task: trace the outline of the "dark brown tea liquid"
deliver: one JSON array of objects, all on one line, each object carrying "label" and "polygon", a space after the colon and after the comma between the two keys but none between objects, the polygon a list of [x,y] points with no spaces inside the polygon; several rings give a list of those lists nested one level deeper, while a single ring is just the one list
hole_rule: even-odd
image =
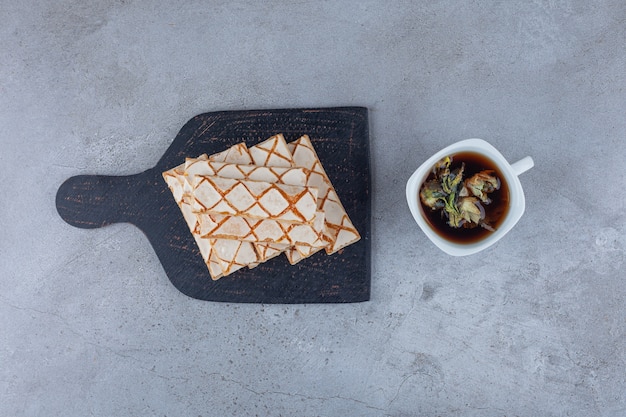
[{"label": "dark brown tea liquid", "polygon": [[[492,200],[490,204],[481,203],[485,211],[485,222],[497,230],[506,216],[509,209],[509,188],[504,177],[495,163],[483,155],[473,152],[461,152],[452,155],[451,171],[465,163],[464,180],[483,170],[494,170],[497,177],[500,181],[500,188],[487,195]],[[464,227],[454,228],[447,224],[447,217],[443,214],[443,210],[432,210],[422,204],[422,209],[428,222],[436,233],[443,238],[452,242],[464,244],[477,242],[494,233],[480,226],[469,228]],[[431,173],[426,181],[433,179],[435,175]]]}]

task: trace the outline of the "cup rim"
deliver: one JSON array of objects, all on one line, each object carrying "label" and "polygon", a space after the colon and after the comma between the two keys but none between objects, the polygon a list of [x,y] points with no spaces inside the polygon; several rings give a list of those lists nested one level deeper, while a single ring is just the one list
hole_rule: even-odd
[{"label": "cup rim", "polygon": [[[456,256],[464,256],[477,253],[493,245],[511,230],[519,220],[525,211],[525,198],[521,184],[512,166],[496,148],[483,139],[473,138],[459,141],[448,146],[435,153],[417,168],[408,180],[406,186],[406,196],[409,207],[414,219],[421,229],[434,244],[449,255]],[[466,151],[480,153],[492,160],[499,168],[509,187],[510,199],[509,209],[505,219],[497,230],[480,241],[464,244],[451,242],[438,235],[424,218],[422,206],[419,200],[419,191],[423,182],[429,174],[432,167],[436,162],[448,155]]]}]

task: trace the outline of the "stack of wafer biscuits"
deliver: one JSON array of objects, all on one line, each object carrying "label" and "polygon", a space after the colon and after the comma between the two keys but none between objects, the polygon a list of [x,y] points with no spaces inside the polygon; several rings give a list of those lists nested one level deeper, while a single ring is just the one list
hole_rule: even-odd
[{"label": "stack of wafer biscuits", "polygon": [[245,267],[251,268],[283,253],[292,265],[323,249],[330,255],[359,240],[360,235],[350,220],[321,164],[308,136],[304,136],[288,144],[281,133],[249,148],[243,142],[216,154],[187,158],[185,162],[162,174],[195,240],[212,279],[216,280]]}]

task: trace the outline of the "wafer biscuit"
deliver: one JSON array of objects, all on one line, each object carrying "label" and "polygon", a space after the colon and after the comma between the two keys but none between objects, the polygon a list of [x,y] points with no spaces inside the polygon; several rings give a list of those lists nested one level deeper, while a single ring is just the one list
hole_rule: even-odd
[{"label": "wafer biscuit", "polygon": [[196,233],[203,237],[211,237],[246,241],[258,243],[262,242],[286,245],[303,245],[311,247],[324,247],[327,243],[324,238],[324,212],[317,212],[313,224],[299,223],[291,223],[268,219],[252,219],[240,216],[227,216],[216,214],[204,213],[198,217],[199,227]]},{"label": "wafer biscuit", "polygon": [[[212,279],[216,280],[237,270],[248,264],[253,264],[259,260],[253,245],[249,242],[239,242],[236,253],[242,252],[237,256],[231,256],[235,252],[232,242],[225,242],[221,239],[202,237],[198,234],[199,226],[196,215],[191,208],[189,194],[191,187],[185,179],[184,175],[184,169],[187,163],[182,164],[163,173],[163,177],[171,191],[196,242],[204,261],[208,268]],[[209,156],[205,154],[194,159],[218,161],[230,161],[249,164],[252,160],[244,143],[240,143],[222,152]]]},{"label": "wafer biscuit", "polygon": [[318,210],[325,212],[325,234],[330,244],[325,248],[327,254],[332,254],[346,246],[359,240],[360,236],[358,232],[354,226],[340,201],[338,196],[320,161],[308,136],[304,135],[297,140],[288,144],[290,150],[296,165],[310,170],[309,177],[307,181],[307,185],[318,189]]},{"label": "wafer biscuit", "polygon": [[[253,164],[257,165],[273,167],[289,167],[294,166],[293,159],[282,134],[277,134],[258,144],[251,147],[250,152]],[[260,263],[277,256],[288,248],[286,244],[272,243],[255,243],[254,245],[257,250]],[[304,177],[304,183],[293,183],[293,185],[305,185],[306,179]],[[289,185],[292,182],[287,182],[285,178],[282,182]],[[249,266],[254,267],[255,263]]]},{"label": "wafer biscuit", "polygon": [[250,148],[249,151],[253,164],[261,166],[284,167],[288,167],[295,166],[292,157],[291,153],[282,134],[277,134],[258,144]]},{"label": "wafer biscuit", "polygon": [[[207,158],[196,158],[194,159],[187,159],[184,172],[187,182],[193,182],[194,175],[207,175],[218,176],[228,178],[263,181],[282,184],[305,186],[307,179],[307,170],[303,168],[280,167],[234,164],[212,161]],[[265,243],[253,243],[259,257],[257,261],[248,265],[251,268],[276,256],[288,248],[288,245],[275,243],[263,242]],[[198,214],[199,217],[204,214]]]},{"label": "wafer biscuit", "polygon": [[318,192],[316,188],[256,181],[241,180],[211,176],[195,175],[193,179],[192,207],[196,213],[208,213],[247,217],[251,218],[281,220],[287,222],[298,222],[311,223],[315,216]]},{"label": "wafer biscuit", "polygon": [[266,182],[273,183],[290,185],[305,186],[307,182],[308,172],[305,168],[280,167],[234,164],[222,162],[217,162],[206,159],[190,159],[186,160],[184,172],[186,179],[190,184],[194,182],[194,177],[198,175],[211,176],[216,176],[224,178]]},{"label": "wafer biscuit", "polygon": [[196,242],[212,278],[218,279],[246,266],[253,267],[283,252],[290,263],[294,264],[323,249],[329,254],[335,253],[344,247],[359,240],[360,236],[348,216],[323,168],[310,140],[306,135],[288,145],[280,133],[249,149],[242,143],[211,156],[204,154],[194,158],[187,158],[184,163],[163,173],[163,177],[171,191]]}]

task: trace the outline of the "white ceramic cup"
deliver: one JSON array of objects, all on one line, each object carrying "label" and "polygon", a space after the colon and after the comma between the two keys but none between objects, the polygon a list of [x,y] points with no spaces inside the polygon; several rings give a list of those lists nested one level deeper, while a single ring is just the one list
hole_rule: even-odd
[{"label": "white ceramic cup", "polygon": [[[408,205],[415,220],[425,234],[435,245],[448,254],[455,256],[461,256],[473,254],[483,250],[495,243],[511,230],[521,217],[525,209],[525,197],[518,176],[534,166],[532,158],[528,156],[510,165],[500,152],[487,142],[481,139],[467,139],[453,144],[436,153],[421,165],[411,176],[407,182],[406,193]],[[422,184],[427,178],[436,162],[449,155],[456,154],[461,152],[472,152],[484,155],[496,164],[509,187],[509,209],[505,218],[497,229],[481,240],[471,243],[457,243],[449,241],[437,234],[426,220],[422,205],[420,201],[419,194]]]}]

